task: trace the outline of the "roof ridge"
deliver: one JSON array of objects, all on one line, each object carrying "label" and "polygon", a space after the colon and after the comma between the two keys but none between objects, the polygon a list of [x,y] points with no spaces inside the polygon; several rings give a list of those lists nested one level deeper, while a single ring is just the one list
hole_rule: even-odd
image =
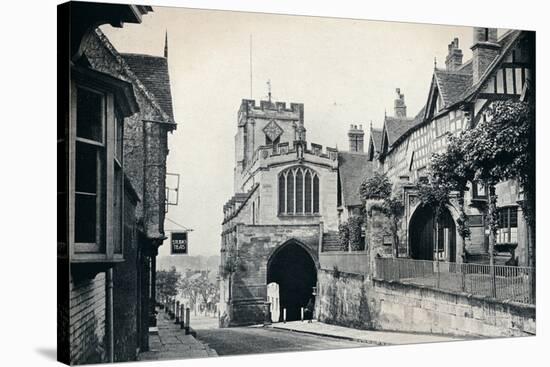
[{"label": "roof ridge", "polygon": [[473,74],[468,72],[460,70],[453,70],[439,69],[435,69],[434,72],[444,73],[449,74],[466,76],[470,76]]},{"label": "roof ridge", "polygon": [[131,69],[145,86],[163,110],[173,119],[173,103],[170,82],[170,78],[167,58],[145,54],[124,53],[120,55],[128,64]]},{"label": "roof ridge", "polygon": [[119,53],[99,27],[95,29],[95,33],[99,39],[106,47],[109,51],[121,65],[128,76],[135,82],[138,87],[144,94],[149,102],[152,104],[153,108],[157,110],[166,121],[175,124],[173,120],[163,108],[159,104],[154,96],[137,76],[130,67],[124,59],[121,53]]},{"label": "roof ridge", "polygon": [[365,152],[361,152],[345,151],[339,151],[338,154],[343,154],[360,155],[367,155],[369,154]]},{"label": "roof ridge", "polygon": [[142,53],[124,52],[120,52],[119,54],[123,56],[140,56],[152,58],[161,59],[167,60],[166,59],[164,56],[159,56],[147,54]]}]

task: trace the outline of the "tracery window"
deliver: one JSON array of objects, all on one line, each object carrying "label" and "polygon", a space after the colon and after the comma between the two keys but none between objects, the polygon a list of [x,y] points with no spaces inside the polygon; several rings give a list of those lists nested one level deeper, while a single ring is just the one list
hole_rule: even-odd
[{"label": "tracery window", "polygon": [[278,180],[279,206],[279,214],[292,215],[310,215],[319,213],[319,177],[317,173],[309,168],[303,167],[292,167],[280,173]]}]

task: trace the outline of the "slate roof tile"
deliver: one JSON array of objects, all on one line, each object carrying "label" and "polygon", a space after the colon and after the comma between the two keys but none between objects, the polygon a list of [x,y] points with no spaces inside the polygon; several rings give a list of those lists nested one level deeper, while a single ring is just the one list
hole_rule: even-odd
[{"label": "slate roof tile", "polygon": [[359,192],[361,184],[366,177],[372,176],[373,172],[373,163],[368,160],[368,155],[364,153],[340,152],[338,154],[338,165],[341,187],[345,206],[357,206],[363,204]]},{"label": "slate roof tile", "polygon": [[153,94],[156,101],[166,114],[174,121],[173,109],[170,82],[167,59],[163,57],[139,54],[122,53],[121,55],[130,68],[151,94]]},{"label": "slate roof tile", "polygon": [[370,127],[370,135],[373,142],[374,148],[375,153],[380,153],[382,145],[383,130]]},{"label": "slate roof tile", "polygon": [[434,73],[442,98],[443,96],[444,106],[447,107],[460,101],[462,95],[472,84],[472,73],[451,71],[435,69]]}]

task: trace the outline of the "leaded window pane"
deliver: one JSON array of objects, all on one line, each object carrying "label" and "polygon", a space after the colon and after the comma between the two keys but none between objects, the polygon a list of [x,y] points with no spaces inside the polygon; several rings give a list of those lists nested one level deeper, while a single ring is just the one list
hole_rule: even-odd
[{"label": "leaded window pane", "polygon": [[282,174],[279,177],[279,213],[283,213],[286,211],[285,208],[285,195],[286,187],[285,180],[285,176],[286,175]]},{"label": "leaded window pane", "polygon": [[305,175],[305,213],[312,213],[312,181],[311,174],[308,170]]},{"label": "leaded window pane", "polygon": [[313,179],[313,213],[319,213],[319,179],[317,175],[315,175]]},{"label": "leaded window pane", "polygon": [[303,213],[304,205],[303,205],[304,200],[303,193],[304,195],[303,185],[304,183],[303,178],[303,174],[301,170],[296,171],[296,213]]},{"label": "leaded window pane", "polygon": [[294,213],[294,176],[292,171],[289,171],[287,177],[287,188],[286,192],[287,196],[286,202],[287,204],[286,211],[289,215]]}]

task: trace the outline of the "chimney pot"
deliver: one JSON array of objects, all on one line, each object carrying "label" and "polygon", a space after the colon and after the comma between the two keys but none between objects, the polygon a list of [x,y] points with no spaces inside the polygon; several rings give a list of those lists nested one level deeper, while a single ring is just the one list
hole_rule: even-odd
[{"label": "chimney pot", "polygon": [[407,116],[406,111],[406,106],[404,98],[404,94],[401,93],[400,88],[396,88],[396,97],[397,97],[394,101],[394,113],[395,117],[404,118]]},{"label": "chimney pot", "polygon": [[364,132],[362,128],[362,124],[358,129],[358,125],[352,124],[351,127],[350,131],[348,132],[349,142],[349,148],[350,152],[358,152],[363,153],[364,149]]},{"label": "chimney pot", "polygon": [[472,59],[473,85],[480,81],[488,67],[498,55],[501,47],[497,42],[497,28],[488,28],[474,27],[474,43],[471,48],[472,50]]},{"label": "chimney pot", "polygon": [[459,39],[455,37],[452,42],[448,46],[448,54],[445,62],[446,66],[446,70],[450,71],[454,71],[459,69],[462,65],[463,54],[461,49],[459,47]]}]

